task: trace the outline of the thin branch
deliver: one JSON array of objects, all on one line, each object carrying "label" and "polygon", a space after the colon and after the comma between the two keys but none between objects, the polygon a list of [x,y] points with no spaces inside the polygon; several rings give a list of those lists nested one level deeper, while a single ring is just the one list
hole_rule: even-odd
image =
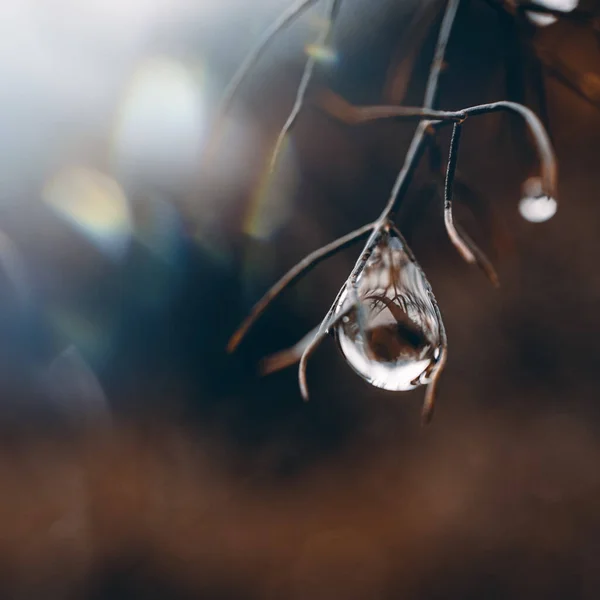
[{"label": "thin branch", "polygon": [[319,327],[315,336],[305,349],[300,359],[298,375],[299,381],[299,385],[302,397],[305,402],[309,400],[309,397],[306,372],[308,360],[327,336],[331,328],[336,326],[345,317],[356,308],[356,304],[352,303],[337,314],[328,314]]},{"label": "thin branch", "polygon": [[[314,56],[310,55],[306,62],[298,89],[293,107],[283,127],[278,136],[269,164],[269,173],[274,171],[281,148],[286,137],[294,125],[305,101],[306,92],[310,83],[317,60]],[[330,9],[327,16],[327,23],[316,41],[316,46],[327,46],[329,43],[335,20],[339,10],[341,0],[331,0]]]},{"label": "thin branch", "polygon": [[[347,123],[355,124],[387,118],[416,119],[420,121],[407,152],[403,167],[397,177],[386,206],[377,220],[310,254],[290,271],[265,294],[229,341],[228,351],[232,352],[275,297],[322,261],[358,240],[369,236],[365,246],[346,281],[316,332],[312,332],[291,349],[278,355],[285,364],[295,358],[302,347],[298,374],[301,393],[304,399],[309,400],[306,373],[308,360],[331,329],[359,305],[356,288],[357,280],[377,244],[392,230],[400,237],[411,260],[420,269],[402,235],[393,222],[393,217],[408,188],[412,176],[425,149],[428,136],[449,123],[455,123],[449,158],[444,197],[445,222],[451,240],[467,262],[475,262],[486,272],[493,283],[497,283],[497,278],[489,261],[471,240],[452,221],[452,194],[462,122],[469,117],[500,111],[514,112],[524,119],[534,139],[540,162],[543,193],[556,197],[556,161],[548,134],[537,116],[529,109],[522,105],[506,101],[476,106],[459,111],[437,111],[433,110],[446,49],[460,0],[448,0],[442,22],[426,88],[423,108],[401,107],[354,107],[331,94],[321,98],[322,107],[333,116]],[[434,303],[435,309],[440,325],[440,354],[428,373],[429,379],[422,412],[423,422],[429,422],[433,413],[438,383],[447,359],[447,339],[438,306]],[[314,64],[314,60],[308,59],[292,112],[281,133],[275,148],[275,158],[282,140],[293,124],[302,105]],[[346,290],[350,293],[348,306],[337,313],[340,300]],[[339,0],[333,0],[330,24],[337,11]],[[298,5],[303,9],[312,3],[306,0]],[[269,363],[272,367],[282,363],[276,361]]]},{"label": "thin branch", "polygon": [[337,315],[335,313],[342,296],[349,285],[353,286],[371,255],[375,247],[380,241],[382,236],[392,224],[386,222],[379,222],[372,225],[372,232],[363,250],[345,283],[340,289],[334,301],[320,325],[317,333],[313,341],[306,349],[301,359],[299,367],[299,380],[301,393],[305,401],[308,400],[308,390],[306,380],[306,371],[307,361],[312,353],[321,342],[332,326],[336,324],[338,319],[347,315],[349,311],[355,308],[354,303],[350,303],[346,309]]},{"label": "thin branch", "polygon": [[424,106],[431,109],[435,104],[441,72],[444,68],[446,50],[460,2],[460,0],[448,0],[446,10],[441,24],[437,42],[424,96]]},{"label": "thin branch", "polygon": [[[448,0],[443,19],[441,24],[437,42],[424,96],[424,108],[429,109],[433,108],[437,93],[439,80],[444,65],[445,53],[459,5],[461,0]],[[394,184],[387,204],[380,216],[381,220],[389,218],[397,209],[407,189],[412,174],[416,168],[424,147],[428,126],[427,122],[421,122],[417,128],[410,146],[403,166]]]},{"label": "thin branch", "polygon": [[440,356],[436,364],[433,368],[431,376],[431,380],[426,389],[421,416],[422,425],[426,425],[430,423],[433,417],[437,395],[437,391],[440,377],[445,367],[447,359],[447,342],[444,331],[440,352]]},{"label": "thin branch", "polygon": [[434,23],[438,19],[440,6],[444,4],[443,0],[427,2],[418,2],[412,20],[405,26],[405,33],[401,38],[394,54],[386,79],[383,96],[388,104],[402,104],[415,69],[415,65]]},{"label": "thin branch", "polygon": [[204,151],[204,162],[209,163],[212,159],[217,144],[222,134],[225,119],[231,107],[240,87],[253,68],[257,64],[277,35],[298,18],[319,0],[299,0],[282,12],[263,34],[258,43],[245,58],[234,74],[224,91],[215,119],[215,124],[209,138]]},{"label": "thin branch", "polygon": [[[463,121],[469,117],[474,117],[496,112],[512,112],[523,118],[534,140],[540,164],[544,195],[556,197],[557,179],[557,169],[556,160],[549,136],[539,118],[532,110],[520,104],[508,101],[501,101],[493,103],[484,104],[466,108],[456,112],[444,111],[444,119],[424,120],[420,123],[417,133],[422,129],[426,131],[428,126],[434,130],[449,124]],[[397,201],[407,189],[409,178],[416,166],[416,162],[423,152],[424,133],[422,137],[415,134],[408,151],[404,166],[397,179],[392,198],[394,202],[387,205],[379,219],[384,220],[390,217]],[[385,119],[398,118],[400,107],[388,106],[370,106],[358,107],[350,105],[352,109],[353,121],[357,123]],[[408,111],[418,111],[418,109],[407,108]]]},{"label": "thin branch", "polygon": [[219,111],[219,115],[221,119],[227,113],[236,94],[240,86],[251,70],[258,62],[278,33],[279,33],[304,13],[309,8],[319,0],[300,0],[293,5],[287,8],[269,27],[264,33],[259,42],[247,56],[235,73],[227,87],[224,94]]},{"label": "thin branch", "polygon": [[277,372],[298,363],[302,355],[319,331],[319,325],[313,329],[294,345],[286,349],[273,354],[261,360],[260,365],[260,374],[264,376]]},{"label": "thin branch", "polygon": [[471,107],[462,111],[468,116],[476,116],[495,112],[506,111],[515,113],[524,119],[534,140],[536,147],[540,164],[542,184],[542,190],[545,195],[556,198],[557,194],[557,164],[556,159],[549,136],[538,116],[530,109],[520,104],[507,101],[500,101],[494,103]]},{"label": "thin branch", "polygon": [[463,120],[465,116],[459,111],[442,111],[425,108],[401,106],[354,106],[341,97],[330,90],[324,90],[317,97],[315,103],[317,107],[323,110],[330,116],[348,125],[358,125],[382,119],[393,118],[410,121],[416,120],[421,121],[426,120],[455,122]]},{"label": "thin branch", "polygon": [[498,277],[490,261],[485,255],[467,235],[463,231],[458,229],[454,224],[452,206],[452,197],[456,167],[458,159],[458,152],[462,127],[460,123],[455,123],[450,146],[447,169],[444,192],[444,219],[446,230],[451,241],[459,253],[467,263],[479,266],[494,286],[498,288],[499,282]]},{"label": "thin branch", "polygon": [[250,313],[230,339],[227,348],[229,354],[235,350],[250,329],[274,299],[283,291],[309,272],[324,260],[370,234],[373,229],[374,224],[368,224],[352,232],[311,253],[284,275],[255,305]]}]

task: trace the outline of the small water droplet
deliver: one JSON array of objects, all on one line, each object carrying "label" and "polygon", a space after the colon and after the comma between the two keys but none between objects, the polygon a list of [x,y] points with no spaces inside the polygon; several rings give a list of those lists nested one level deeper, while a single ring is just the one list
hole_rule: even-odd
[{"label": "small water droplet", "polygon": [[558,205],[555,199],[544,194],[543,189],[542,182],[539,177],[531,177],[523,183],[523,195],[519,205],[519,211],[522,217],[531,222],[540,223],[548,220],[553,217],[557,210]]},{"label": "small water droplet", "polygon": [[531,222],[538,223],[545,222],[554,216],[557,210],[557,203],[554,198],[546,196],[540,196],[538,197],[525,197],[520,201],[519,210],[522,217]]},{"label": "small water droplet", "polygon": [[[409,255],[403,241],[394,235],[386,235],[376,247],[357,278],[356,289],[357,298],[362,312],[362,328],[355,310],[336,327],[336,336],[340,350],[352,368],[367,381],[377,387],[394,391],[409,390],[429,382],[432,370],[440,356],[444,329],[436,302],[424,273]],[[345,290],[339,300],[336,312],[344,311],[351,301],[352,294]]]}]

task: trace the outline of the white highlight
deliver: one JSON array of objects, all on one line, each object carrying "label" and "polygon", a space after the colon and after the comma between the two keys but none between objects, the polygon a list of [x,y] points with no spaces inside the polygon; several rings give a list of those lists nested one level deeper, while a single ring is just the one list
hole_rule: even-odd
[{"label": "white highlight", "polygon": [[519,206],[519,210],[522,217],[531,222],[538,223],[545,222],[554,216],[557,210],[557,203],[554,198],[546,196],[539,197],[526,197],[521,200]]},{"label": "white highlight", "polygon": [[[575,9],[579,5],[579,0],[538,0],[537,3],[542,6],[555,10],[559,10],[563,12],[569,12]],[[526,12],[527,16],[531,22],[541,27],[544,27],[552,24],[558,20],[555,16],[541,13],[531,12]]]}]

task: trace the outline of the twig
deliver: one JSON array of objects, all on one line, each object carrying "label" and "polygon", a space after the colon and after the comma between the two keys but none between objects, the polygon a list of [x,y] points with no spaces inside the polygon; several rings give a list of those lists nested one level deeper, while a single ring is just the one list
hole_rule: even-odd
[{"label": "twig", "polygon": [[250,329],[269,305],[279,294],[313,269],[322,261],[367,236],[373,229],[373,224],[368,224],[348,234],[313,252],[307,256],[289,271],[273,286],[267,292],[254,306],[252,310],[230,339],[226,349],[230,353],[234,351]]},{"label": "twig", "polygon": [[520,104],[508,101],[500,101],[494,103],[471,107],[462,111],[468,116],[475,116],[497,112],[505,111],[515,113],[524,119],[534,140],[540,163],[541,176],[542,182],[542,190],[545,195],[556,198],[557,194],[557,166],[556,159],[549,136],[539,118],[532,110]]},{"label": "twig", "polygon": [[498,277],[490,261],[485,255],[467,235],[462,230],[458,230],[453,221],[452,200],[453,187],[456,168],[458,157],[458,152],[462,127],[460,123],[455,123],[450,146],[444,192],[444,221],[448,235],[452,243],[467,263],[476,264],[480,267],[494,286],[498,288],[499,282]]},{"label": "twig", "polygon": [[394,53],[396,58],[392,59],[392,66],[387,77],[383,96],[387,103],[394,104],[402,104],[404,100],[414,70],[417,57],[421,51],[433,24],[438,18],[440,6],[444,5],[444,0],[426,2],[419,2],[412,19],[406,26],[405,31]]},{"label": "twig", "polygon": [[224,93],[223,99],[219,111],[219,117],[217,122],[227,113],[236,94],[240,86],[251,70],[257,63],[276,36],[279,33],[300,16],[309,8],[319,0],[300,0],[293,5],[287,8],[268,28],[264,33],[261,39],[251,52],[248,54],[233,76]]},{"label": "twig", "polygon": [[215,124],[207,142],[204,152],[204,163],[210,163],[216,146],[222,134],[225,118],[228,113],[241,85],[253,68],[258,62],[278,34],[299,17],[319,0],[298,0],[295,4],[284,10],[263,34],[258,43],[245,58],[234,74],[226,87],[215,118]]},{"label": "twig", "polygon": [[401,106],[365,106],[359,107],[351,104],[341,97],[330,90],[323,90],[314,100],[316,106],[323,110],[330,116],[348,125],[359,125],[382,119],[393,118],[404,121],[423,120],[456,122],[464,119],[465,115],[458,111],[441,111],[428,108]]},{"label": "twig", "polygon": [[[434,120],[423,120],[418,127],[429,128],[434,131],[448,124],[464,121],[468,118],[498,112],[512,112],[523,118],[534,140],[540,164],[544,195],[556,197],[557,168],[555,156],[549,136],[539,118],[532,110],[518,103],[507,101],[496,102],[469,107],[456,112],[448,111],[443,111],[443,118]],[[350,105],[352,112],[352,118],[355,124],[385,119],[391,119],[402,118],[406,114],[415,115],[420,109],[408,107],[380,106],[369,106],[359,107]],[[423,150],[421,137],[415,135],[409,148],[404,167],[396,181],[396,187],[401,186],[396,194],[391,197],[396,201],[388,204],[377,222],[383,221],[391,216],[396,203],[401,198],[407,187],[407,179],[415,168],[415,160],[420,157]],[[406,109],[400,112],[399,108]]]},{"label": "twig", "polygon": [[[431,422],[435,408],[435,403],[437,396],[437,391],[440,377],[445,367],[447,359],[447,341],[445,332],[442,328],[441,334],[440,355],[432,370],[431,375],[431,379],[426,389],[421,415],[421,424],[426,425]],[[441,323],[441,317],[436,306],[436,311]]]},{"label": "twig", "polygon": [[[452,207],[452,195],[462,123],[469,118],[500,111],[513,112],[523,118],[534,140],[539,158],[543,194],[556,197],[556,160],[548,134],[537,116],[528,108],[515,102],[505,101],[475,106],[459,111],[438,111],[433,109],[447,45],[460,0],[448,0],[442,22],[426,88],[423,108],[388,106],[354,107],[331,93],[320,96],[321,107],[332,116],[346,123],[357,124],[383,119],[416,119],[420,121],[407,152],[403,166],[397,177],[387,203],[377,220],[313,252],[286,274],[264,295],[229,341],[228,351],[232,352],[275,297],[322,261],[356,241],[368,236],[368,240],[347,279],[320,325],[291,349],[275,356],[276,360],[267,363],[267,369],[292,363],[302,348],[298,373],[301,395],[308,401],[306,371],[309,358],[333,327],[351,312],[361,307],[355,285],[377,244],[392,231],[398,236],[409,258],[421,273],[423,272],[394,222],[394,216],[408,188],[412,176],[425,149],[428,136],[441,127],[453,123],[454,127],[449,155],[444,194],[445,223],[450,239],[467,262],[479,264],[493,283],[497,285],[497,277],[491,265],[485,256],[462,230],[453,222]],[[427,372],[429,379],[422,412],[423,423],[428,422],[433,414],[438,383],[447,360],[447,339],[440,312],[426,278],[423,273],[428,295],[432,300],[439,326],[439,353]],[[293,123],[303,103],[313,63],[308,60],[293,110],[280,135],[281,140]],[[340,307],[342,295],[349,292],[347,307]],[[338,0],[333,0],[332,16],[337,12]],[[304,9],[310,2],[299,3]],[[363,327],[359,314],[359,326]]]},{"label": "twig", "polygon": [[[461,0],[448,0],[443,19],[441,24],[437,42],[424,96],[424,108],[429,109],[433,108],[438,88],[439,80],[442,70],[447,46],[458,9]],[[407,189],[411,174],[415,169],[421,156],[428,126],[427,122],[421,122],[418,126],[411,143],[403,166],[394,184],[387,204],[380,216],[380,221],[392,216],[397,209]]]},{"label": "twig", "polygon": [[260,373],[264,376],[280,371],[299,362],[303,353],[318,333],[319,327],[317,326],[304,336],[297,343],[290,347],[269,356],[261,360],[260,365]]},{"label": "twig", "polygon": [[300,359],[298,375],[299,381],[299,385],[302,397],[305,402],[309,400],[309,395],[308,390],[306,373],[308,360],[318,347],[322,343],[329,333],[330,329],[334,327],[338,324],[356,308],[355,304],[351,303],[343,310],[336,314],[329,314],[319,327],[317,332],[302,354]]},{"label": "twig", "polygon": [[[310,83],[317,59],[311,55],[306,61],[302,76],[296,95],[295,101],[291,111],[285,123],[278,136],[270,159],[269,168],[270,174],[274,171],[281,148],[286,137],[291,130],[295,123],[304,103],[306,92]],[[336,16],[338,15],[341,0],[331,0],[330,9],[327,16],[327,23],[316,42],[317,46],[328,46]]]}]

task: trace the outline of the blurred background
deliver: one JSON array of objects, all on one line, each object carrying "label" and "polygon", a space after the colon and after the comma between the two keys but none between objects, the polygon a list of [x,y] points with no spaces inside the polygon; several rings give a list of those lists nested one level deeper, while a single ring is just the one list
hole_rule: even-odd
[{"label": "blurred background", "polygon": [[206,151],[226,84],[270,22],[289,4],[288,0],[4,0],[0,5],[0,574],[2,599],[443,599],[596,598],[600,595],[600,430],[599,395],[600,197],[600,48],[596,22],[598,2],[544,2],[570,17],[511,13],[511,3],[477,0],[462,2],[448,50],[438,103],[447,110],[507,98],[526,103],[542,116],[550,130],[559,160],[559,205],[554,216],[519,209],[524,183],[539,171],[522,123],[499,114],[466,123],[456,197],[456,217],[492,258],[502,281],[498,291],[459,257],[444,233],[438,166],[446,156],[447,132],[439,136],[441,155],[426,154],[401,211],[400,225],[437,294],[449,338],[449,357],[432,426],[418,425],[423,390],[396,394],[372,388],[347,367],[331,339],[323,344],[309,366],[310,404],[302,403],[294,368],[260,379],[256,367],[261,358],[295,343],[321,320],[356,259],[359,247],[331,258],[274,303],[233,357],[224,352],[228,337],[266,289],[305,254],[376,217],[384,206],[415,126],[386,121],[353,127],[337,122],[309,101],[285,144],[275,173],[268,173],[268,155],[291,107],[307,54],[319,58],[310,94],[329,89],[353,104],[420,104],[443,9],[442,0],[344,0],[330,49],[311,45],[324,26],[325,5],[312,8],[278,38],[239,91],[209,158]]}]

